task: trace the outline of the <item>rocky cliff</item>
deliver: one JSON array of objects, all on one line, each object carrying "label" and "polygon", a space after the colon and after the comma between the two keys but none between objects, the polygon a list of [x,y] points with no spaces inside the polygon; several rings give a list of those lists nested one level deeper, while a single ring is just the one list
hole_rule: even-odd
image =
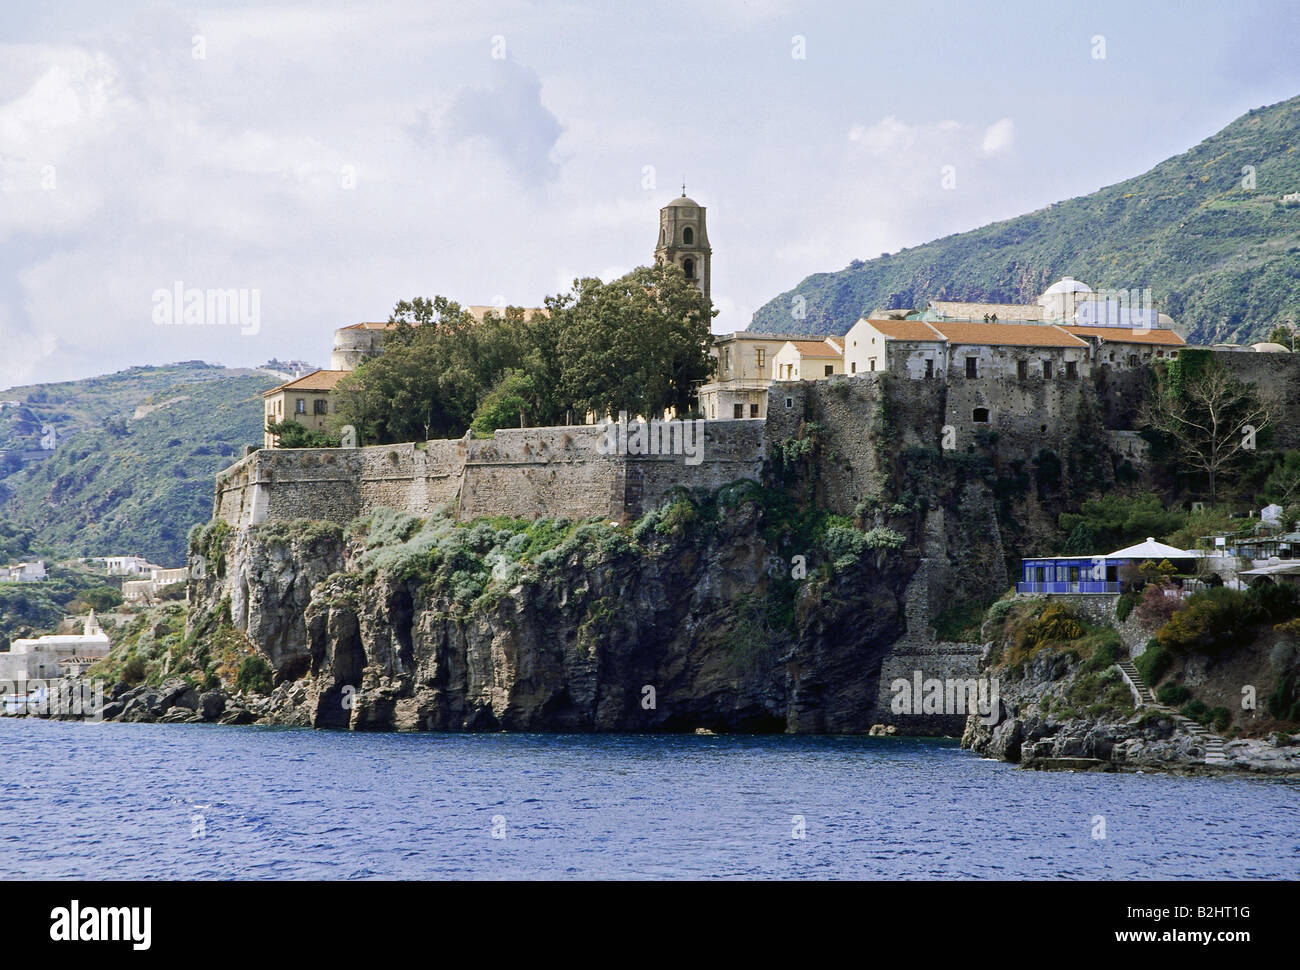
[{"label": "rocky cliff", "polygon": [[1190,720],[1158,704],[1119,668],[1127,652],[1114,628],[1092,625],[1073,616],[1059,604],[1046,606],[1042,597],[1025,597],[996,603],[983,627],[989,639],[980,667],[981,677],[998,679],[999,702],[995,720],[969,716],[961,745],[985,756],[1035,769],[1212,773],[1232,770],[1300,777],[1300,734],[1290,730],[1273,731],[1266,737],[1233,737],[1225,742]]},{"label": "rocky cliff", "polygon": [[[851,530],[786,519],[763,490],[745,484],[709,497],[680,497],[628,529],[601,522],[505,521],[458,525],[447,515],[423,520],[380,512],[346,533],[335,525],[302,523],[229,529],[218,524],[197,535],[190,555],[194,581],[191,626],[226,621],[243,634],[273,668],[275,688],[269,700],[252,705],[266,722],[376,730],[686,731],[702,728],[723,731],[866,732],[875,721],[881,663],[904,629],[903,596],[916,559],[896,548],[836,547]],[[790,559],[808,529],[803,565]]]}]

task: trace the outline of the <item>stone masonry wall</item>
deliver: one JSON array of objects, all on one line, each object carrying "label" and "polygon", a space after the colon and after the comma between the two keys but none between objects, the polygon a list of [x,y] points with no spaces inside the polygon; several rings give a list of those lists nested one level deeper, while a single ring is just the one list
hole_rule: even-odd
[{"label": "stone masonry wall", "polygon": [[691,464],[685,454],[647,455],[605,455],[599,448],[605,432],[596,426],[499,430],[491,440],[466,439],[340,449],[260,450],[217,475],[214,516],[237,526],[301,518],[327,519],[344,523],[379,506],[424,516],[442,506],[453,506],[461,520],[495,516],[527,518],[608,516],[620,522],[636,518],[660,502],[669,489],[678,486],[714,489],[741,478],[759,479],[766,452],[762,420],[705,422],[701,461]]}]

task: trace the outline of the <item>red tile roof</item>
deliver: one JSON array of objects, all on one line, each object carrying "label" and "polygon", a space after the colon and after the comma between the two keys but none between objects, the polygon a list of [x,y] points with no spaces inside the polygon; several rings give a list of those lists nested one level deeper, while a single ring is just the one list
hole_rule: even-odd
[{"label": "red tile roof", "polygon": [[869,319],[867,323],[888,339],[919,341],[935,341],[941,338],[930,325],[922,321],[908,321],[877,319]]},{"label": "red tile roof", "polygon": [[801,356],[810,357],[839,358],[843,352],[822,341],[792,340],[787,342],[795,346]]},{"label": "red tile roof", "polygon": [[1087,347],[1086,342],[1056,326],[1032,324],[995,324],[941,322],[937,321],[929,325],[945,336],[950,344],[1059,347]]},{"label": "red tile roof", "polygon": [[1079,337],[1089,336],[1102,338],[1105,342],[1116,343],[1126,343],[1147,344],[1178,347],[1186,346],[1186,342],[1176,332],[1166,329],[1153,329],[1146,332],[1136,331],[1129,328],[1115,327],[1094,327],[1065,325],[1060,328]]},{"label": "red tile roof", "polygon": [[264,392],[261,396],[266,397],[286,390],[309,391],[332,391],[339,382],[350,371],[338,370],[322,370],[317,370]]}]

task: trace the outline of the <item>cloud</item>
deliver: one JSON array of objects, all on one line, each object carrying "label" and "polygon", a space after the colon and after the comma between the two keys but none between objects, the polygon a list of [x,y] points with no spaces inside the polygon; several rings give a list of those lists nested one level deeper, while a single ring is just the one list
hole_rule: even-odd
[{"label": "cloud", "polygon": [[986,131],[982,143],[982,149],[985,155],[991,156],[1005,153],[1013,146],[1015,139],[1015,129],[1014,122],[1009,118],[1003,118],[991,125]]},{"label": "cloud", "polygon": [[510,166],[513,171],[527,182],[536,183],[553,180],[558,168],[550,156],[564,129],[557,118],[542,104],[540,79],[535,71],[508,58],[498,64],[499,75],[490,86],[462,89],[454,99],[442,119],[446,135],[455,141],[474,140],[484,143]]}]

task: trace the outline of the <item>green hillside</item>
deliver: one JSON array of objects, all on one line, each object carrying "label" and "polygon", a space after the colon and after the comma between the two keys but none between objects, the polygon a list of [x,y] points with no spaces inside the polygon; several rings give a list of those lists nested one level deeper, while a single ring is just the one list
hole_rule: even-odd
[{"label": "green hillside", "polygon": [[[1300,326],[1300,203],[1282,204],[1280,197],[1300,190],[1300,96],[1275,105],[1251,111],[1194,148],[1131,180],[1015,218],[867,261],[856,260],[841,271],[810,276],[756,311],[749,329],[764,332],[845,333],[863,312],[876,308],[923,307],[928,299],[1030,303],[1055,280],[1068,274],[1097,288],[1150,288],[1160,310],[1171,315],[1191,343],[1242,342],[1266,339],[1274,326],[1290,318]],[[791,319],[792,298],[796,293],[806,298],[807,316],[801,321]],[[1245,166],[1254,166],[1254,189],[1244,186]],[[1099,142],[1114,138],[1115,132],[1098,132]]]},{"label": "green hillside", "polygon": [[[281,382],[265,372],[189,362],[158,367],[140,367],[89,380],[14,388],[0,393],[0,399],[21,402],[0,411],[0,448],[8,452],[0,467],[0,537],[11,537],[2,544],[16,554],[23,546],[53,558],[131,553],[171,567],[184,562],[188,528],[210,518],[214,474],[237,458],[246,444],[260,444],[262,435],[259,393]],[[17,454],[39,450],[42,427],[54,427],[58,439],[52,457],[21,465]]]}]

